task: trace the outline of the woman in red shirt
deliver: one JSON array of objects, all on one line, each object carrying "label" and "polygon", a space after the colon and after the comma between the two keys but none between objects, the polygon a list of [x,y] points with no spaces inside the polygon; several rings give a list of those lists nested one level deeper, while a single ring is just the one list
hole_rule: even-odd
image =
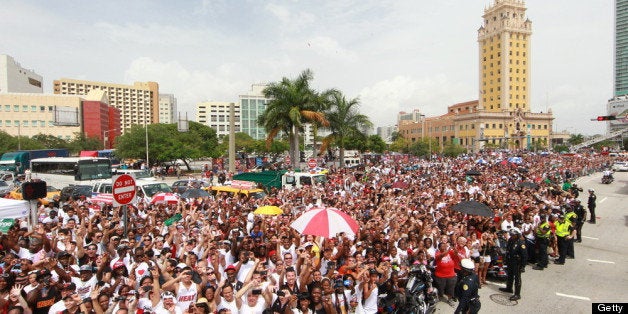
[{"label": "woman in red shirt", "polygon": [[447,303],[453,304],[452,298],[454,293],[454,289],[457,281],[456,273],[454,271],[456,264],[460,263],[458,256],[455,251],[450,248],[449,244],[445,242],[441,242],[438,247],[438,251],[436,251],[434,264],[435,266],[435,282],[438,290],[439,298],[443,298],[443,294],[447,296]]}]

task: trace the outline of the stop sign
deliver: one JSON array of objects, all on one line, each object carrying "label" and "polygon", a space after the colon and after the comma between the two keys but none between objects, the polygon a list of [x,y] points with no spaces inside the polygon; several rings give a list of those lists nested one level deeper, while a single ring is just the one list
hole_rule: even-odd
[{"label": "stop sign", "polygon": [[136,185],[135,180],[132,176],[125,174],[117,176],[113,176],[113,185],[112,189],[113,194],[114,206],[126,205],[130,203],[134,200],[136,193]]},{"label": "stop sign", "polygon": [[313,169],[314,168],[317,166],[317,162],[316,159],[312,158],[313,159],[309,159],[308,164],[309,168]]}]

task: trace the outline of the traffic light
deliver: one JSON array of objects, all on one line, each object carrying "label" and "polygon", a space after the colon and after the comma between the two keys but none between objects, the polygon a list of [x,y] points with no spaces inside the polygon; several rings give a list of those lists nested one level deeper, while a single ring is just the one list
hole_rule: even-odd
[{"label": "traffic light", "polygon": [[597,121],[601,121],[616,120],[616,116],[598,116],[597,119]]},{"label": "traffic light", "polygon": [[22,195],[24,200],[32,200],[40,198],[45,198],[47,195],[47,187],[45,181],[37,181],[35,182],[26,182],[22,184]]}]

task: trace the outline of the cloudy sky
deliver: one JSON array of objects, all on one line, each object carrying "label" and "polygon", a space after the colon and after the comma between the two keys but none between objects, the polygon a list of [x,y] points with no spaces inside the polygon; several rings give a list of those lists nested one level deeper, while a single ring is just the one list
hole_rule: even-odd
[{"label": "cloudy sky", "polygon": [[[96,1],[14,1],[0,0],[0,54],[9,54],[24,67],[33,69],[44,77],[45,92],[52,92],[52,81],[61,77],[130,84],[135,81],[157,81],[162,93],[173,93],[177,97],[180,110],[189,112],[193,120],[195,104],[202,101],[237,101],[238,95],[250,90],[251,84],[277,81],[284,77],[293,78],[308,67],[314,74],[313,86],[317,89],[338,88],[349,98],[360,98],[362,112],[378,126],[395,125],[397,112],[418,109],[430,116],[444,114],[448,105],[478,99],[478,53],[477,30],[481,25],[483,11],[493,0],[426,0],[286,1],[232,0],[174,1],[122,0]],[[534,112],[554,110],[555,130],[586,134],[603,133],[603,125],[589,119],[605,113],[607,100],[613,95],[613,0],[527,0],[527,16],[533,23],[531,62],[531,107]]]}]

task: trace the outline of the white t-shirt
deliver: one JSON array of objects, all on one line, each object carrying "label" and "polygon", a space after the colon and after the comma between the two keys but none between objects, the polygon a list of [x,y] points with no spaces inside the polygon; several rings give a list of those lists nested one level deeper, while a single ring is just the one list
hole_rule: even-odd
[{"label": "white t-shirt", "polygon": [[266,304],[265,300],[261,295],[259,296],[258,297],[257,303],[253,307],[249,306],[246,299],[246,295],[242,297],[243,299],[243,303],[240,309],[239,314],[257,314],[262,313],[265,308],[267,307]]}]

